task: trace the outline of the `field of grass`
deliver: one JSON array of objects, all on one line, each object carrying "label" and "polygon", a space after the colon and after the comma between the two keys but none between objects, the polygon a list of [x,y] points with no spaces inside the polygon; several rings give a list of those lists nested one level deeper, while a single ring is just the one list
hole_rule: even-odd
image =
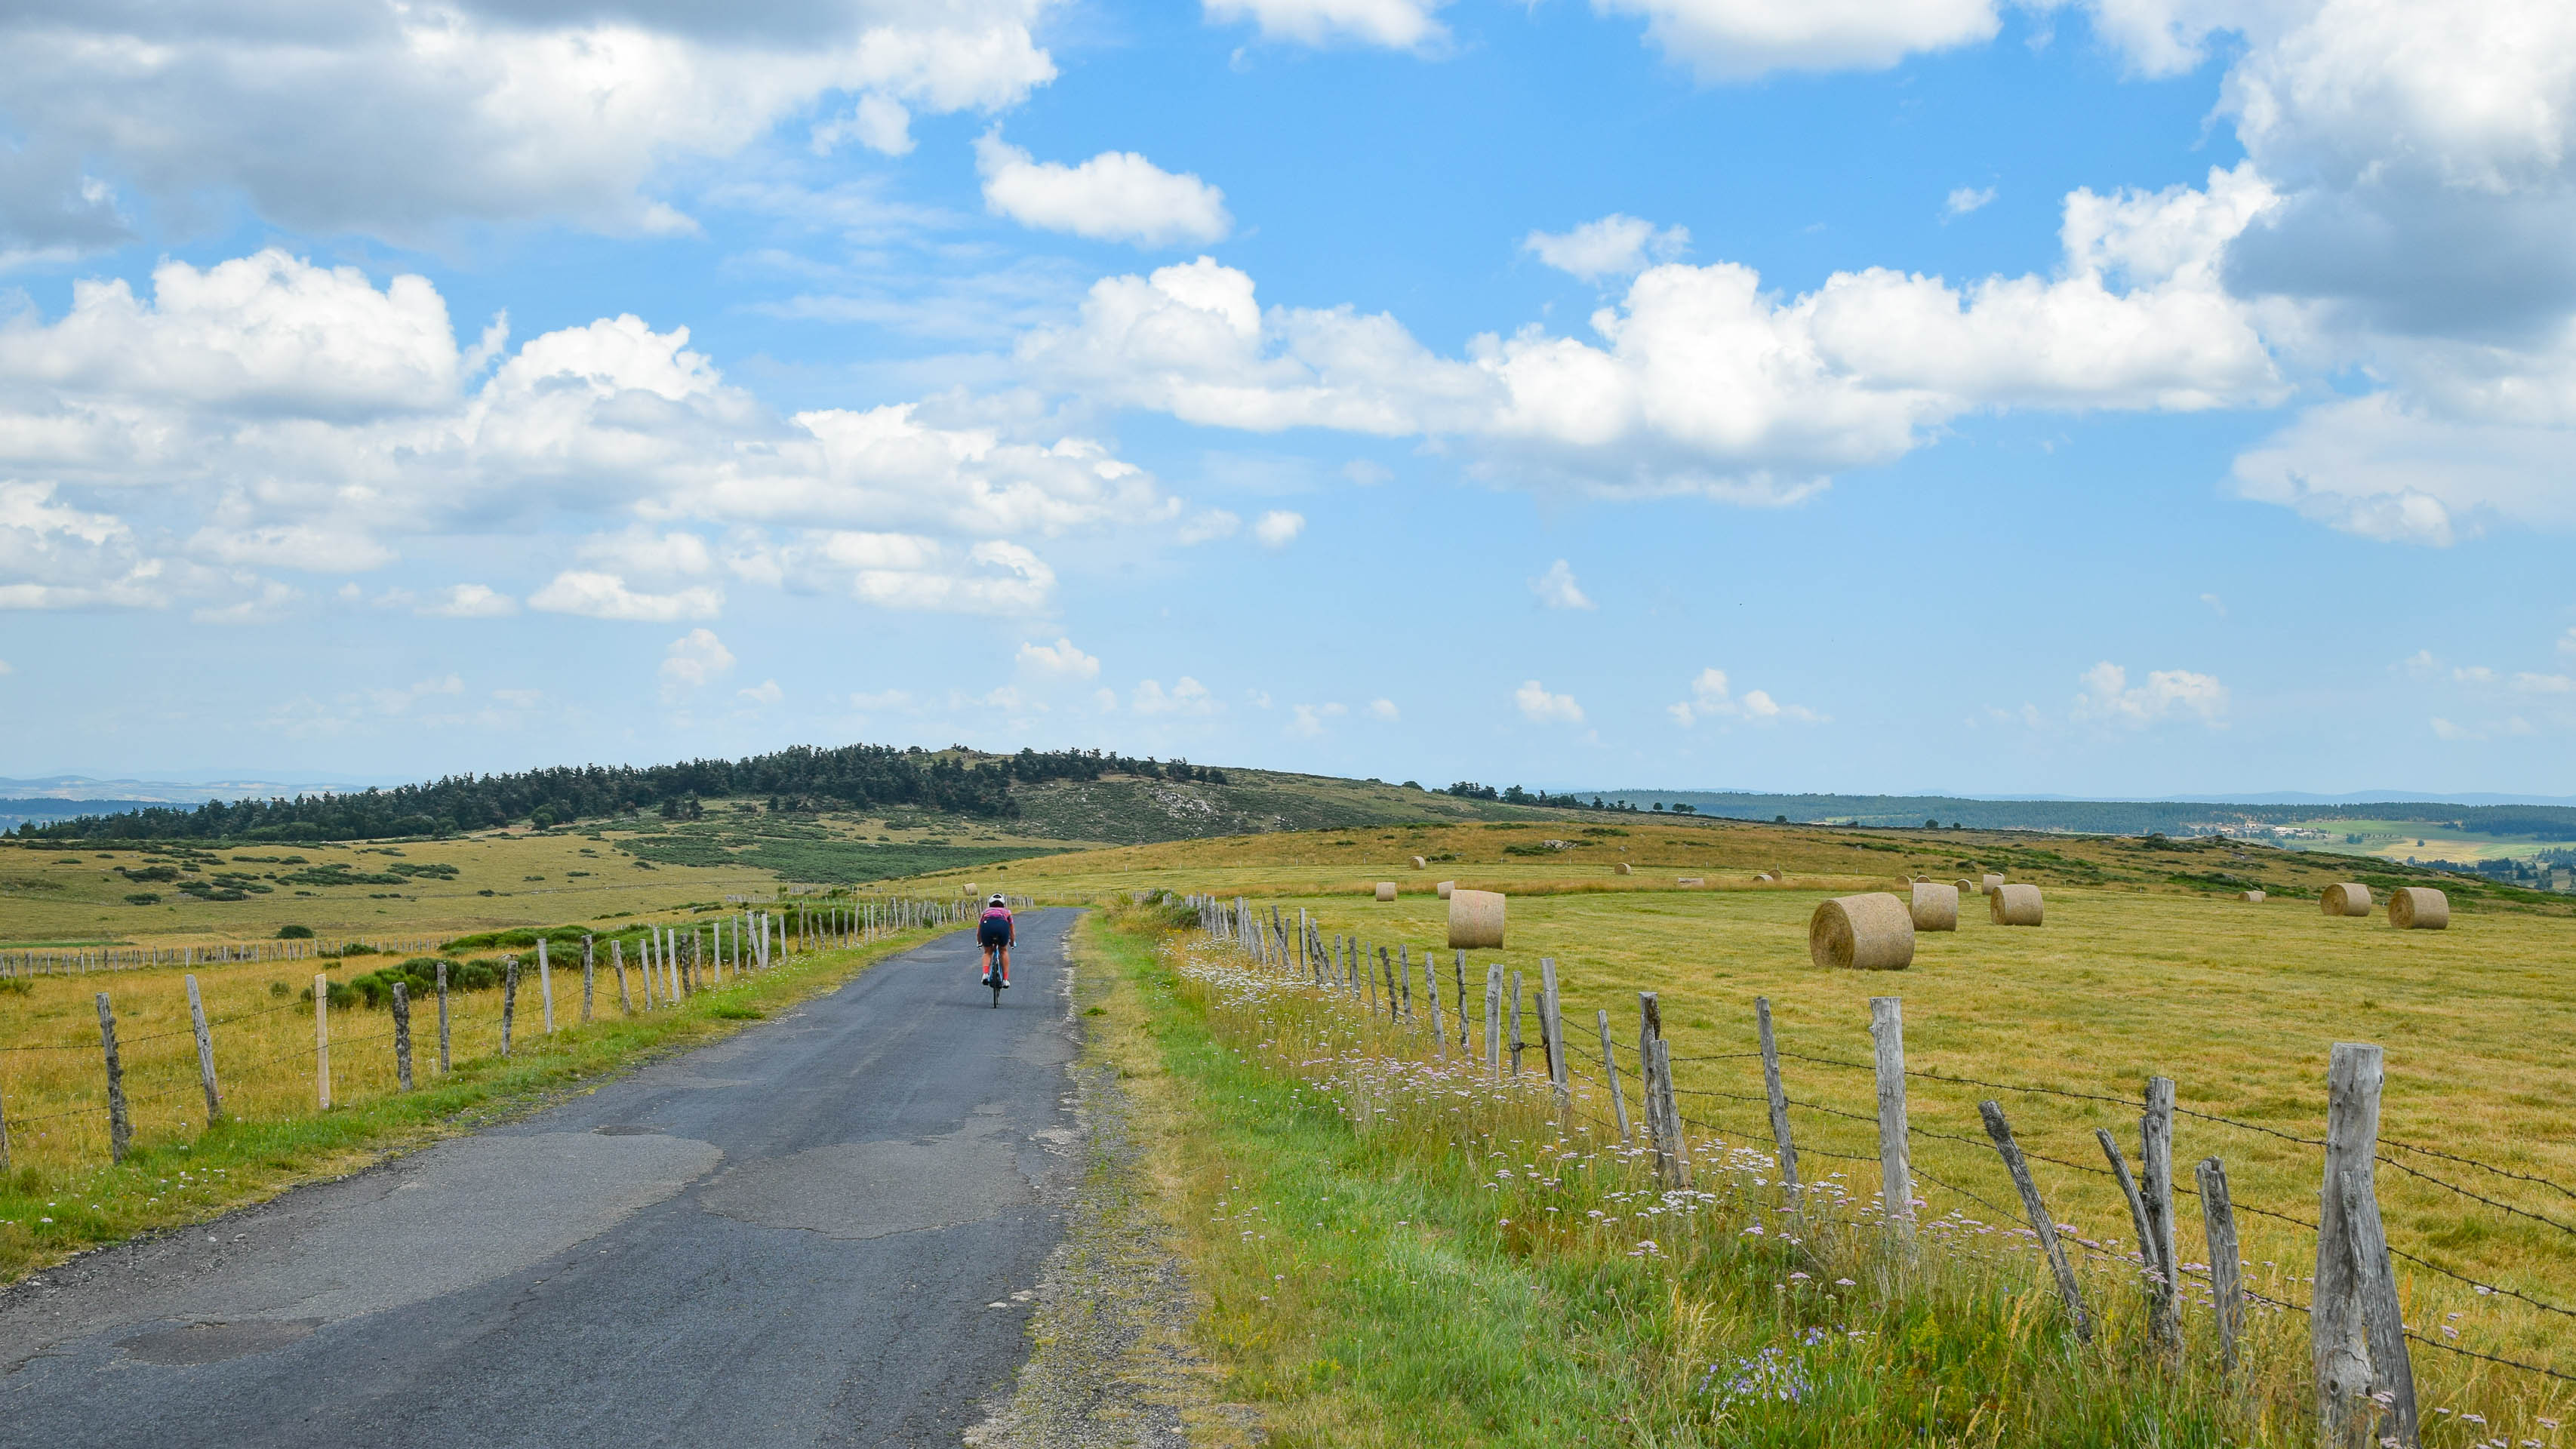
[{"label": "field of grass", "polygon": [[[2319,1164],[2315,1148],[2271,1134],[2322,1135],[2325,1061],[2334,1041],[2375,1041],[2388,1051],[2382,1142],[2424,1146],[2561,1184],[2576,1181],[2576,923],[2565,900],[2447,880],[2456,914],[2446,933],[2394,932],[2382,918],[2325,919],[2313,896],[2352,862],[2248,848],[1991,837],[1952,853],[1953,837],[1690,825],[1599,838],[1638,863],[1628,878],[1577,851],[1513,857],[1492,843],[1537,833],[1448,829],[1266,837],[1108,851],[1027,863],[1018,884],[1101,898],[1146,887],[1204,891],[1312,915],[1323,932],[1422,955],[1446,939],[1434,877],[1513,891],[1509,951],[1470,953],[1465,979],[1480,1004],[1485,964],[1496,959],[1534,979],[1539,957],[1555,959],[1579,1064],[1599,1073],[1594,1010],[1606,1009],[1631,1074],[1639,989],[1659,991],[1688,1115],[1728,1142],[1767,1145],[1753,1045],[1752,998],[1770,998],[1784,1049],[1800,1055],[1785,1068],[1806,1149],[1867,1160],[1874,1150],[1867,997],[1904,1000],[1909,1065],[1918,1071],[2105,1097],[2089,1100],[1919,1079],[1909,1089],[1913,1125],[1929,1133],[1913,1149],[1932,1211],[2006,1216],[1949,1188],[2010,1206],[2011,1188],[1977,1124],[1976,1102],[1999,1098],[2031,1152],[2053,1214],[2114,1257],[2136,1246],[2091,1132],[2107,1126],[2134,1152],[2145,1077],[2174,1077],[2183,1107],[2248,1126],[2184,1117],[2177,1130],[2177,1162],[2220,1156],[2240,1205],[2314,1221]],[[2397,1263],[2411,1323],[2428,1338],[2576,1373],[2569,1317],[2464,1287],[2425,1264],[2576,1307],[2576,1208],[2556,1189],[2385,1146],[2396,1161],[2519,1210],[2491,1208],[2392,1166],[2378,1172],[2392,1243],[2424,1261]],[[2048,922],[2038,930],[1992,927],[1972,910],[1957,934],[1924,933],[1913,968],[1901,973],[1828,973],[1808,963],[1805,919],[1826,894],[1893,887],[1909,869],[1950,878],[1966,860],[2046,887]],[[2418,1347],[2424,1403],[2535,1426],[2567,1407],[2563,1384]],[[2259,1214],[2242,1217],[2251,1287],[2302,1303],[2315,1243],[2301,1227]],[[1871,1183],[1874,1165],[1815,1156],[1809,1170]],[[2181,1200],[2185,1261],[2202,1260],[2197,1205]],[[1370,879],[1396,879],[1407,893],[1385,905],[1361,894]],[[2220,895],[2240,878],[2274,892],[2259,906]],[[1405,854],[1458,854],[1422,873],[1400,867]],[[1704,874],[1723,889],[1674,890],[1676,874]],[[1786,868],[1786,886],[1753,885],[1752,872]],[[1452,991],[1451,953],[1441,950],[1444,997]]]},{"label": "field of grass", "polygon": [[271,938],[287,924],[310,928],[320,940],[418,941],[543,922],[611,922],[731,897],[770,900],[797,886],[861,885],[946,867],[966,868],[1065,848],[1065,843],[1006,833],[989,824],[914,815],[770,817],[742,802],[714,802],[701,822],[635,820],[578,829],[502,831],[442,841],[367,842],[78,849],[12,843],[0,848],[0,949],[55,943],[194,944]]},{"label": "field of grass", "polygon": [[2542,850],[2564,848],[2567,842],[2535,839],[2525,836],[2498,836],[2454,829],[2442,823],[2345,819],[2295,822],[2300,827],[2326,832],[2324,840],[2292,840],[2290,848],[2325,852],[2361,854],[2399,862],[2410,857],[2423,860],[2447,860],[2467,864],[2492,859],[2528,859]]},{"label": "field of grass", "polygon": [[[1878,1229],[1813,1200],[1802,1232],[1788,1231],[1758,1158],[1704,1162],[1699,1193],[1659,1194],[1641,1160],[1582,1102],[1561,1122],[1529,1078],[1498,1084],[1344,999],[1291,988],[1230,950],[1161,940],[1139,914],[1118,910],[1085,930],[1111,982],[1089,981],[1093,1036],[1159,1127],[1153,1188],[1207,1304],[1196,1334],[1228,1397],[1257,1408],[1266,1444],[1735,1446],[2282,1445],[2300,1442],[2298,1391],[2281,1400],[2277,1374],[2228,1390],[2211,1364],[2171,1370],[2142,1345],[2140,1315],[2115,1263],[2085,1272],[2099,1315],[2092,1345],[2077,1344],[1995,1235],[1956,1218],[1925,1229],[1933,1247],[1916,1267],[1885,1252]],[[2258,1322],[2248,1352],[2265,1366],[2305,1355],[2295,1324]]]}]

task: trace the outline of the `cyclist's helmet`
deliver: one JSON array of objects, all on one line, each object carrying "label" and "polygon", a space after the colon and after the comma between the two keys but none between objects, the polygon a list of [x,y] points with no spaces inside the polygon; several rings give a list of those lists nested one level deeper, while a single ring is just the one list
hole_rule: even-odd
[{"label": "cyclist's helmet", "polygon": [[1000,894],[995,894],[988,900],[988,906],[995,907],[1006,907],[1007,903],[1005,897]]}]

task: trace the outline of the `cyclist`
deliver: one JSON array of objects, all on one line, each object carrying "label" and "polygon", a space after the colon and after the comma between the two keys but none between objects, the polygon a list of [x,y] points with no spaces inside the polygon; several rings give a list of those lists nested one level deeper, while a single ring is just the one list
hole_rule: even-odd
[{"label": "cyclist", "polygon": [[1007,988],[1010,984],[1008,976],[1010,947],[1015,943],[1015,923],[1004,896],[996,894],[991,896],[979,920],[978,942],[986,957],[986,971],[980,984]]}]

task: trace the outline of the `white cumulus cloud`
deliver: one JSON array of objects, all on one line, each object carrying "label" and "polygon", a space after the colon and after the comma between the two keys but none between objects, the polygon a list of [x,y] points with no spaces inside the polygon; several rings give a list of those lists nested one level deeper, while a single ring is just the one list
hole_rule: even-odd
[{"label": "white cumulus cloud", "polygon": [[1221,24],[1250,21],[1256,24],[1264,38],[1316,46],[1345,42],[1405,50],[1421,49],[1447,39],[1447,33],[1434,16],[1445,0],[1205,0],[1205,15],[1210,22]]},{"label": "white cumulus cloud", "polygon": [[1305,527],[1306,520],[1302,514],[1285,510],[1271,510],[1264,512],[1254,525],[1254,536],[1263,546],[1274,550],[1284,548],[1298,537]]},{"label": "white cumulus cloud", "polygon": [[2145,684],[2131,687],[2124,667],[2105,660],[2080,676],[2084,687],[2075,700],[2072,717],[2138,728],[2176,719],[2192,719],[2212,728],[2223,726],[2229,703],[2228,689],[2214,676],[2182,670],[2151,671]]},{"label": "white cumulus cloud", "polygon": [[1688,248],[1689,232],[1681,226],[1659,229],[1651,223],[1625,214],[1615,213],[1558,235],[1534,230],[1525,239],[1522,247],[1547,265],[1587,282],[1633,276],[1650,266],[1677,260]]},{"label": "white cumulus cloud", "polygon": [[1061,637],[1052,645],[1024,641],[1016,655],[1017,667],[1024,673],[1053,680],[1085,681],[1097,678],[1100,671],[1100,659],[1083,651],[1066,638]]},{"label": "white cumulus cloud", "polygon": [[1997,193],[1995,187],[1975,188],[1960,187],[1952,190],[1945,199],[1943,210],[1944,220],[1955,219],[1983,208],[1994,200]]},{"label": "white cumulus cloud", "polygon": [[1514,692],[1514,700],[1521,713],[1530,720],[1542,723],[1581,724],[1585,718],[1582,708],[1570,694],[1548,692],[1538,679],[1524,681]]},{"label": "white cumulus cloud", "polygon": [[1027,151],[1006,143],[993,131],[975,143],[987,208],[1031,227],[1156,248],[1181,243],[1205,244],[1223,239],[1233,227],[1220,190],[1191,174],[1167,173],[1133,152],[1105,152],[1075,166],[1036,162]]},{"label": "white cumulus cloud", "polygon": [[638,592],[614,574],[585,570],[566,570],[529,597],[528,606],[539,611],[571,614],[595,619],[663,623],[695,618],[712,618],[720,613],[724,599],[721,589],[709,586],[696,586],[669,593]]},{"label": "white cumulus cloud", "polygon": [[484,618],[509,616],[518,613],[519,606],[516,600],[480,583],[459,583],[448,587],[432,599],[419,605],[414,612],[427,616],[453,618]]},{"label": "white cumulus cloud", "polygon": [[1992,38],[2000,25],[1993,0],[1873,0],[1869,3],[1780,4],[1775,0],[1594,0],[1598,12],[1643,16],[1651,43],[1704,80],[1737,80],[1781,70],[1804,71],[1886,68],[1912,54],[1943,50]]},{"label": "white cumulus cloud", "polygon": [[1667,712],[1677,724],[1687,728],[1705,719],[1737,719],[1754,724],[1829,722],[1829,717],[1802,705],[1780,703],[1768,692],[1757,688],[1735,695],[1725,671],[1708,666],[1692,682],[1690,699],[1667,706]]},{"label": "white cumulus cloud", "polygon": [[736,662],[735,657],[713,632],[704,628],[697,628],[675,640],[668,646],[658,672],[665,700],[674,702],[691,692],[717,682],[730,673]]},{"label": "white cumulus cloud", "polygon": [[1530,586],[1543,605],[1551,609],[1592,610],[1598,607],[1582,590],[1567,560],[1558,558],[1541,576],[1530,580]]}]

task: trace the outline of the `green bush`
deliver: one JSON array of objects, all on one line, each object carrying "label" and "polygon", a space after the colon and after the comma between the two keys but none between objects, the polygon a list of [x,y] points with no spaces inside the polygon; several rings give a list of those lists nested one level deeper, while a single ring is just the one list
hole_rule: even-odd
[{"label": "green bush", "polygon": [[293,939],[314,939],[314,931],[309,926],[289,924],[280,927],[276,934],[276,939],[286,940]]},{"label": "green bush", "polygon": [[159,904],[161,898],[158,894],[148,892],[127,893],[124,898],[128,903],[138,906],[147,906]]}]

